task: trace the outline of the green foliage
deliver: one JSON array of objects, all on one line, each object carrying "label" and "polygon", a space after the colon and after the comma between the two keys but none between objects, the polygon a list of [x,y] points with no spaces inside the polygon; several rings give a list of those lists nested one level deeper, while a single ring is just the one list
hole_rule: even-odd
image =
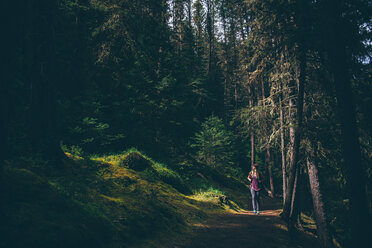
[{"label": "green foliage", "polygon": [[63,151],[63,152],[82,157],[84,154],[83,150],[80,146],[74,145],[68,146],[64,144],[62,144],[61,147]]},{"label": "green foliage", "polygon": [[232,165],[233,165],[234,151],[233,134],[228,130],[227,130],[221,119],[215,116],[211,116],[202,124],[201,129],[195,136],[191,145],[196,151],[196,157],[198,161],[214,168],[221,168],[223,169]]}]

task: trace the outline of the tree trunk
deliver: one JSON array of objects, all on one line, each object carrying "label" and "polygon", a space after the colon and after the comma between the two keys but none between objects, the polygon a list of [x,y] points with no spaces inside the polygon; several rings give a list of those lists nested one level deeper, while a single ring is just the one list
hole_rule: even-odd
[{"label": "tree trunk", "polygon": [[[251,144],[251,164],[252,166],[255,162],[255,135],[254,130],[252,127],[250,132]],[[253,86],[249,86],[249,96],[250,94],[249,103],[250,109],[254,108],[253,107],[253,99],[254,97],[252,87]]]},{"label": "tree trunk", "polygon": [[314,210],[317,229],[318,238],[323,248],[327,248],[332,247],[331,237],[329,233],[329,229],[326,216],[323,199],[322,193],[320,187],[319,174],[313,148],[312,149],[311,144],[308,144],[306,151],[307,166],[309,181],[313,202],[313,206]]},{"label": "tree trunk", "polygon": [[351,233],[352,243],[353,247],[362,247],[371,242],[370,241],[371,227],[367,200],[365,175],[366,171],[363,166],[362,162],[358,130],[356,120],[356,109],[354,99],[349,65],[348,64],[352,59],[350,54],[347,54],[347,47],[344,40],[343,20],[341,20],[343,12],[340,1],[331,1],[332,12],[328,14],[331,19],[331,28],[327,42],[331,68],[333,76],[339,113],[341,120],[341,126],[342,146],[346,181],[349,189],[350,201],[350,211]]},{"label": "tree trunk", "polygon": [[283,205],[286,199],[287,178],[286,168],[285,151],[285,147],[284,128],[284,118],[283,114],[282,97],[282,91],[281,82],[279,82],[279,92],[280,90],[279,98],[280,116],[280,120],[281,140],[281,154],[282,170],[282,174],[283,194]]},{"label": "tree trunk", "polygon": [[16,68],[17,50],[19,46],[19,31],[21,28],[19,24],[21,18],[15,14],[20,12],[15,1],[3,1],[7,3],[0,3],[0,7],[1,15],[0,13],[2,31],[5,35],[2,38],[3,43],[0,49],[0,56],[3,62],[0,68],[0,141],[0,184],[2,180],[3,163],[6,158],[8,158],[11,149],[9,149],[9,125],[11,109],[10,99],[11,101],[10,92],[10,86],[14,81],[16,73]]},{"label": "tree trunk", "polygon": [[301,178],[300,171],[300,166],[297,166],[296,169],[294,177],[294,182],[292,192],[292,194],[290,198],[290,209],[288,219],[288,230],[291,236],[293,236],[296,232],[296,223],[300,223],[299,219],[300,217],[300,205],[299,207],[300,201],[299,197],[300,195],[300,191],[301,183],[302,183],[300,179]]},{"label": "tree trunk", "polygon": [[272,166],[271,154],[269,141],[267,137],[266,140],[266,162],[268,166],[269,177],[270,189],[269,195],[270,197],[274,197],[275,195],[274,183],[273,179]]},{"label": "tree trunk", "polygon": [[208,36],[208,44],[207,42],[208,48],[208,65],[207,69],[208,77],[210,78],[212,70],[213,44],[214,32],[214,23],[213,12],[214,14],[213,7],[213,1],[211,0],[207,0],[206,3],[207,10],[206,15],[206,29]]},{"label": "tree trunk", "polygon": [[[270,197],[274,197],[275,192],[273,179],[272,168],[271,154],[270,149],[269,137],[268,124],[265,120],[264,127],[266,135],[265,140],[266,138],[266,156],[265,163],[269,174],[270,192],[268,192]],[[265,108],[266,106],[265,100],[266,100],[265,96],[265,92],[264,83],[263,79],[261,79],[262,93],[262,98],[265,116],[266,121],[267,119],[267,113]]]},{"label": "tree trunk", "polygon": [[297,112],[296,125],[293,134],[291,132],[291,139],[293,138],[292,148],[290,161],[289,172],[289,176],[287,189],[286,193],[287,197],[284,203],[282,216],[285,220],[289,221],[290,213],[292,208],[291,203],[292,201],[296,202],[291,198],[294,198],[296,194],[294,194],[294,190],[296,186],[295,182],[296,182],[295,178],[297,173],[297,166],[300,141],[302,129],[303,109],[305,79],[306,67],[306,50],[304,47],[300,47],[299,54],[299,70],[298,83],[297,106]]},{"label": "tree trunk", "polygon": [[[361,247],[368,242],[370,231],[369,215],[365,182],[365,170],[362,163],[358,133],[356,124],[355,105],[352,94],[352,90],[350,84],[347,80],[348,76],[345,75],[348,69],[344,68],[335,73],[335,81],[337,98],[339,110],[341,117],[341,129],[342,137],[343,157],[344,159],[346,180],[350,191],[350,209],[352,237],[352,242],[355,247]],[[340,65],[344,63],[339,60]]]},{"label": "tree trunk", "polygon": [[30,59],[30,96],[30,135],[32,148],[42,153],[57,162],[63,155],[62,151],[59,145],[59,140],[57,134],[57,127],[58,123],[56,120],[57,115],[55,87],[57,81],[55,67],[56,69],[56,54],[54,40],[54,29],[53,24],[56,5],[52,2],[45,3],[41,1],[30,6],[31,15],[30,26],[34,38],[30,39],[29,50],[31,50],[29,59]]}]

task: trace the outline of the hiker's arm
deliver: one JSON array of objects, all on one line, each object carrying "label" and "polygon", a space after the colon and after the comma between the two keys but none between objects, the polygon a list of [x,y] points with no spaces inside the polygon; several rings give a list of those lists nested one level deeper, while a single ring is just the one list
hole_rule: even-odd
[{"label": "hiker's arm", "polygon": [[251,182],[251,177],[250,179],[251,175],[251,171],[248,175],[247,179]]}]

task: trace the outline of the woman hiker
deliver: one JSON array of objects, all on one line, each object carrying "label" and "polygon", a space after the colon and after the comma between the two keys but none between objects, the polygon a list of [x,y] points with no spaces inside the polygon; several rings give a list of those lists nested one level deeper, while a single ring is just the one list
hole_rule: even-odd
[{"label": "woman hiker", "polygon": [[249,173],[248,176],[248,180],[251,182],[250,187],[252,197],[252,201],[253,213],[255,214],[259,214],[260,206],[260,199],[259,201],[260,191],[261,189],[260,184],[262,183],[263,179],[262,173],[257,170],[258,164],[254,164],[252,165],[252,169]]}]

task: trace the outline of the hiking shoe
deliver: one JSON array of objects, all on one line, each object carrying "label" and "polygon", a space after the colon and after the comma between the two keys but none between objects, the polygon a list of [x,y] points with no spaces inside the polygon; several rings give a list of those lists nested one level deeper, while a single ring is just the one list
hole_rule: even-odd
[{"label": "hiking shoe", "polygon": [[261,213],[258,211],[255,213],[258,215]]},{"label": "hiking shoe", "polygon": [[256,214],[257,213],[256,210],[253,210],[253,213]]}]

